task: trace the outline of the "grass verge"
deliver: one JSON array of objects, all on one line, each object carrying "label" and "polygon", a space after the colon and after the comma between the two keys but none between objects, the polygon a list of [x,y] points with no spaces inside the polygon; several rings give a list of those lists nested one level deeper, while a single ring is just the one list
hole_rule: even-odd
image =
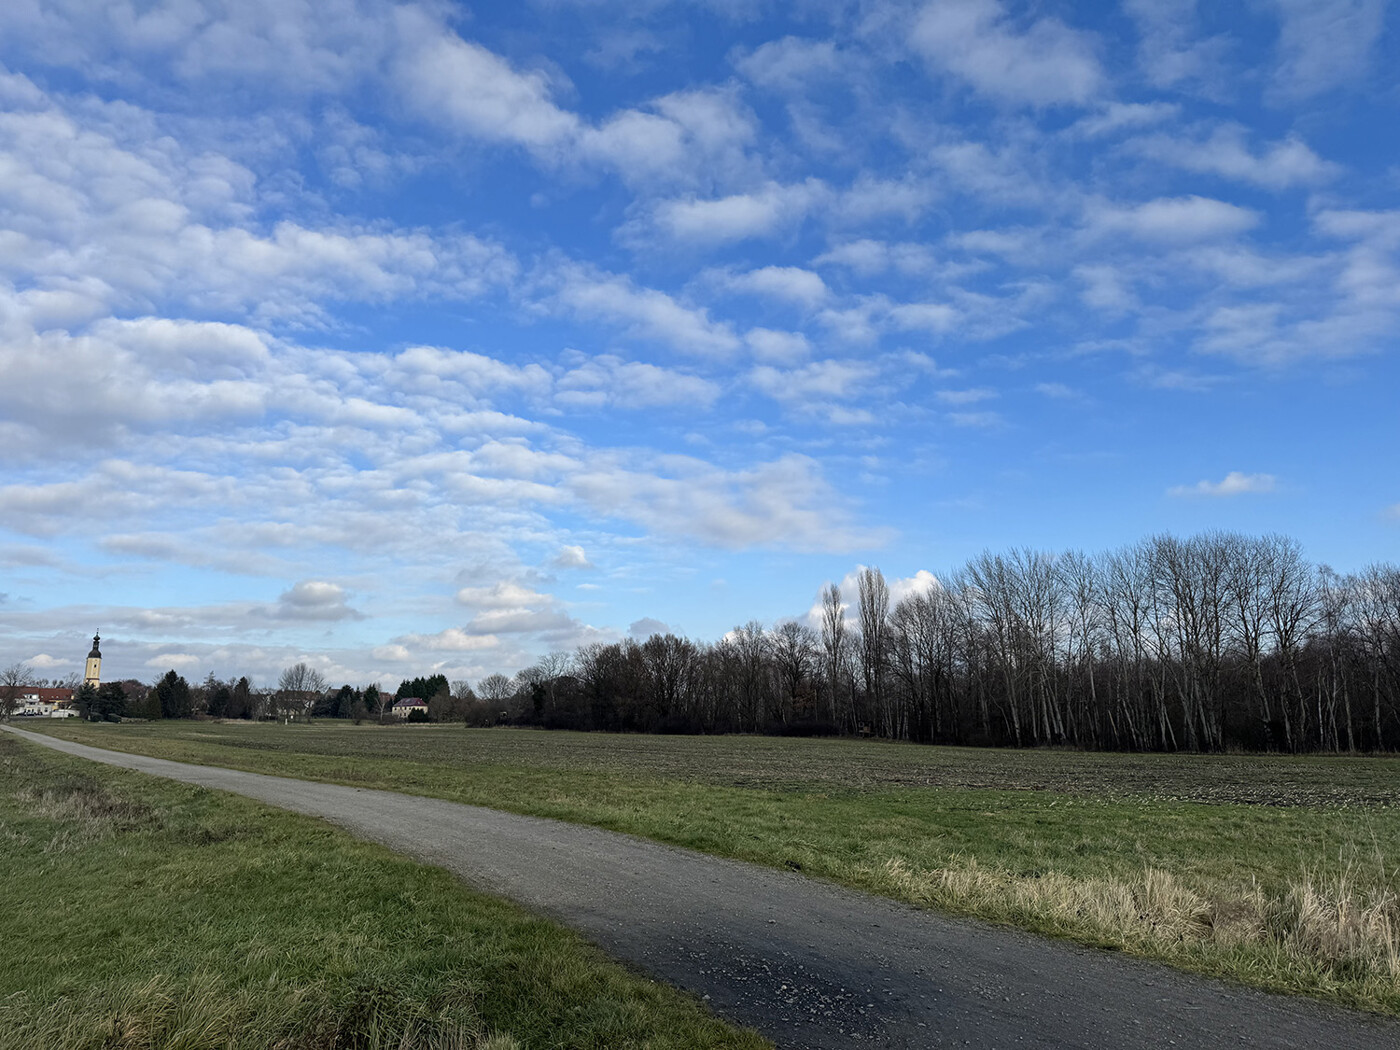
[{"label": "grass verge", "polygon": [[324,824],[233,796],[93,765],[0,734],[0,881],[8,897],[0,915],[0,1047],[4,1050],[269,1050],[522,1050],[526,1048],[763,1048],[770,1043],[715,1019],[692,998],[629,972],[568,931],[499,900],[472,892],[443,871],[409,861]]},{"label": "grass verge", "polygon": [[115,726],[55,725],[45,730],[83,742],[181,760],[415,793],[606,827],[721,855],[797,870],[902,900],[1160,960],[1194,971],[1391,1014],[1400,1013],[1400,815],[1394,759],[1088,755],[1074,752],[998,752],[832,741],[628,737],[435,727],[259,726],[183,723]]}]

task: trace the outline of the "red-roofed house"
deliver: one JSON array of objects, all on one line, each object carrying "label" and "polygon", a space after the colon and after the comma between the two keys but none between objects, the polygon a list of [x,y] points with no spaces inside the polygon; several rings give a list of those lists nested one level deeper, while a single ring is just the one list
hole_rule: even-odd
[{"label": "red-roofed house", "polygon": [[72,717],[78,713],[70,707],[73,697],[73,690],[69,688],[41,687],[24,687],[17,698],[15,714],[19,716],[42,717]]}]

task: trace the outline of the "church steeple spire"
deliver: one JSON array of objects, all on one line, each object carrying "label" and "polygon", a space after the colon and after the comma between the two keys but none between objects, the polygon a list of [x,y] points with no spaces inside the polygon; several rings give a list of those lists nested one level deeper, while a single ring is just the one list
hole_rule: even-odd
[{"label": "church steeple spire", "polygon": [[100,652],[100,631],[94,634],[93,644],[86,661],[84,684],[97,689],[100,685],[101,654]]}]

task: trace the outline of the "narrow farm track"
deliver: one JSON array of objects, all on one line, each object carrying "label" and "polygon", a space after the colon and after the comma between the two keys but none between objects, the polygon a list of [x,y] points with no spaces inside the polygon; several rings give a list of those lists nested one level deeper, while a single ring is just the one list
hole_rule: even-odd
[{"label": "narrow farm track", "polygon": [[95,761],[251,797],[282,808],[323,818],[354,834],[446,869],[482,889],[519,901],[581,931],[614,956],[706,999],[719,1015],[760,1030],[784,1048],[890,1047],[1058,1048],[1243,1047],[1391,1050],[1400,1045],[1400,1023],[1199,979],[1142,961],[1080,949],[979,923],[951,919],[790,874],[669,847],[616,833],[427,798],[193,765],[94,748],[4,726],[26,740]]}]

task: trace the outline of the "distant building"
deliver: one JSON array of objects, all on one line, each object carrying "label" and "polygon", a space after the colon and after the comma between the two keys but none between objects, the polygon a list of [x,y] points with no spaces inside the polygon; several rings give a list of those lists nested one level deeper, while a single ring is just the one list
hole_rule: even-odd
[{"label": "distant building", "polygon": [[93,644],[86,661],[84,684],[90,685],[95,689],[100,686],[101,655],[99,646],[100,640],[100,633],[94,633]]},{"label": "distant building", "polygon": [[399,700],[392,705],[391,714],[397,719],[406,720],[415,711],[421,711],[426,715],[428,711],[428,704],[420,698],[411,697]]},{"label": "distant building", "polygon": [[27,687],[18,695],[15,713],[20,716],[39,717],[68,717],[68,715],[55,713],[61,711],[71,711],[72,690],[67,688],[35,687]]}]

